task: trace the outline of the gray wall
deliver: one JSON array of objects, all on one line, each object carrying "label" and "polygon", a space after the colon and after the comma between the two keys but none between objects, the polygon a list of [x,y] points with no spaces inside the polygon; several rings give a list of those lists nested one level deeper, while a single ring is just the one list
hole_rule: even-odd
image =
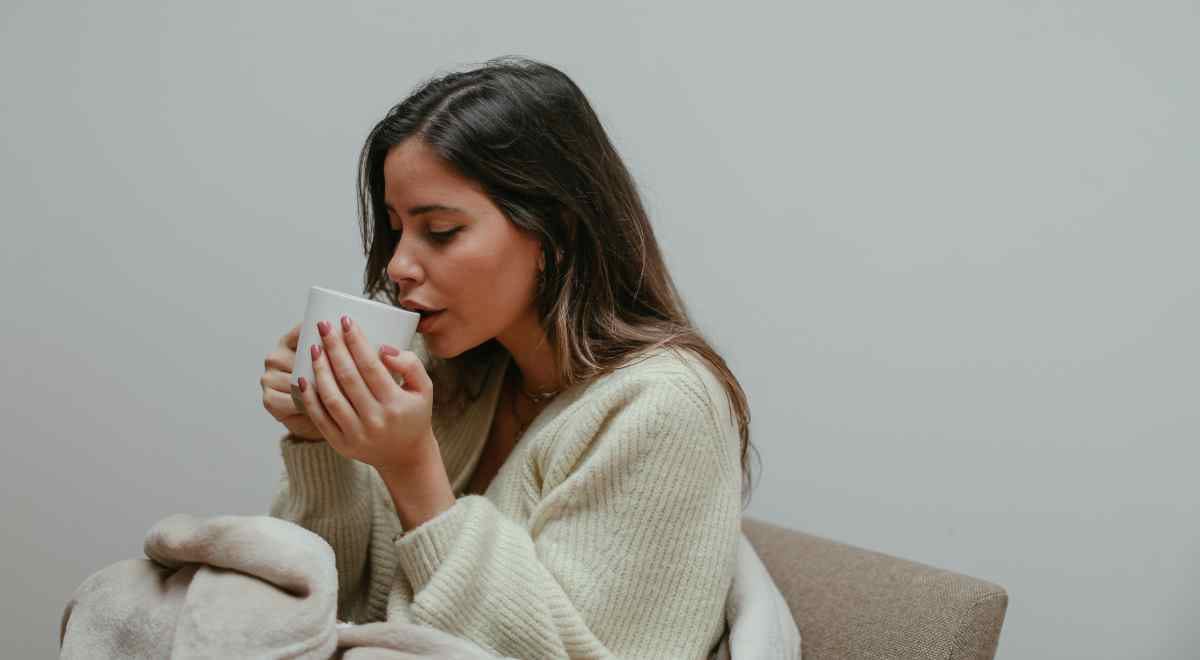
[{"label": "gray wall", "polygon": [[0,30],[4,319],[0,478],[4,491],[3,640],[23,656],[54,654],[62,606],[83,578],[120,559],[140,556],[144,531],[168,513],[265,513],[280,472],[279,426],[261,407],[259,380],[266,352],[300,316],[310,283],[359,292],[362,265],[354,214],[354,165],[370,125],[420,78],[510,52],[561,66],[587,92],[641,185],[670,265],[696,318],[739,375],[752,401],[754,439],[765,460],[749,514],[818,534],[995,581],[1011,592],[1000,658],[1194,658],[1200,584],[1197,467],[1200,311],[1196,180],[1200,165],[1196,3],[830,3],[826,6],[638,7],[480,4],[469,12],[429,3],[101,3],[5,2]]}]

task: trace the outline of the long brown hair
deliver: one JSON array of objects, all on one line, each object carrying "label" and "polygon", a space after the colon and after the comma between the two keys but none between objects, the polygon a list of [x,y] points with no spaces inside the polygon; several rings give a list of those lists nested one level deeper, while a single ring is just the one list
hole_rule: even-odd
[{"label": "long brown hair", "polygon": [[[391,148],[416,135],[462,175],[476,181],[511,222],[540,239],[545,266],[535,295],[537,310],[560,369],[560,382],[565,388],[629,364],[631,358],[661,347],[692,350],[707,361],[726,390],[739,431],[744,504],[753,486],[748,458],[750,413],[745,393],[726,363],[694,326],[666,267],[635,183],[584,94],[567,75],[550,65],[515,56],[495,58],[472,70],[444,73],[421,82],[409,96],[389,110],[368,135],[359,160],[358,196],[363,248],[367,258],[363,293],[371,298],[382,292],[392,304],[399,305],[399,290],[385,272],[399,238],[390,226],[384,199],[383,162]],[[460,370],[481,367],[502,347],[494,338],[449,360]]]}]

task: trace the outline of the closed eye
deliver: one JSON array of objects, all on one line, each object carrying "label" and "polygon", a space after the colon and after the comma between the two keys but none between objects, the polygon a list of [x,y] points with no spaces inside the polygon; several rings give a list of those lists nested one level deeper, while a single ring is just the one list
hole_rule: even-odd
[{"label": "closed eye", "polygon": [[[428,236],[435,242],[443,244],[449,241],[457,233],[464,227],[459,226],[453,229],[440,232],[428,232]],[[398,240],[402,232],[402,230],[393,227],[389,227]]]},{"label": "closed eye", "polygon": [[451,230],[440,232],[429,232],[429,236],[436,242],[443,243],[448,242],[452,236],[462,229],[462,227],[458,227]]}]

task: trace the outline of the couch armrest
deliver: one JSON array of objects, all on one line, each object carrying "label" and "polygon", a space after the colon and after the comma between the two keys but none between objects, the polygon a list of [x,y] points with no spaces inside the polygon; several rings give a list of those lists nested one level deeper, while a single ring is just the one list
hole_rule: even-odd
[{"label": "couch armrest", "polygon": [[741,525],[789,606],[800,630],[804,660],[827,658],[931,658],[956,660],[994,658],[1009,596],[1003,587],[987,581],[857,547],[746,517]]}]

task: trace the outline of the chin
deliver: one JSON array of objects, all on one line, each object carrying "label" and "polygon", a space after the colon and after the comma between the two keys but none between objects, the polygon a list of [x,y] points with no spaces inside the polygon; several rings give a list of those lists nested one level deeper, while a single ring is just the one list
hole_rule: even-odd
[{"label": "chin", "polygon": [[461,350],[456,351],[449,350],[445,343],[436,339],[436,335],[422,335],[422,337],[426,350],[430,355],[443,360],[447,360],[456,357],[464,351]]},{"label": "chin", "polygon": [[421,334],[419,333],[423,345],[427,353],[432,356],[443,359],[446,357],[443,351],[441,350],[437,341],[433,339],[432,335]]},{"label": "chin", "polygon": [[476,349],[491,341],[495,337],[490,337],[486,339],[465,345],[459,344],[456,346],[447,344],[444,339],[440,340],[436,339],[434,335],[422,335],[427,352],[431,355],[444,360],[452,359]]}]

